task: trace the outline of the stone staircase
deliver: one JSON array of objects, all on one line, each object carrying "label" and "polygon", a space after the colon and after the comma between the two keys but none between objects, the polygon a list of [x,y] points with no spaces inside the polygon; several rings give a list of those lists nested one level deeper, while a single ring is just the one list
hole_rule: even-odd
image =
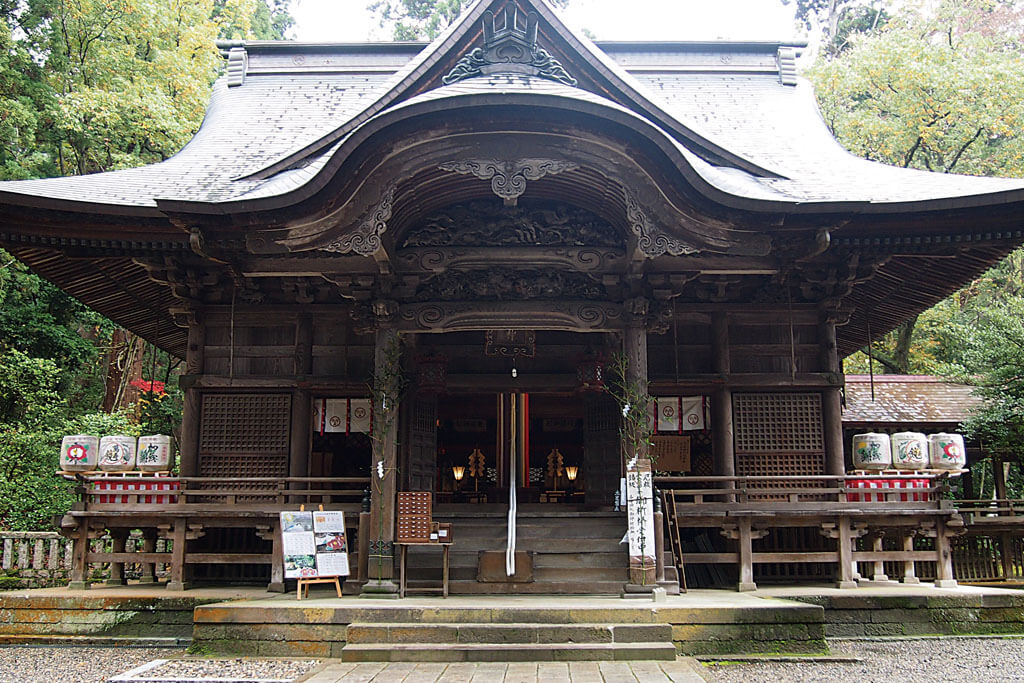
[{"label": "stone staircase", "polygon": [[548,661],[671,660],[676,656],[671,624],[637,624],[558,624],[546,623],[547,615],[537,613],[538,621],[519,623],[354,623],[348,626],[347,643],[341,650],[341,660],[353,662],[374,661],[431,662]]},{"label": "stone staircase", "polygon": [[[625,514],[620,512],[567,509],[553,510],[551,506],[521,508],[517,517],[517,551],[532,554],[532,581],[478,581],[478,568],[481,551],[504,552],[506,545],[506,509],[495,505],[493,509],[475,509],[470,512],[434,512],[435,521],[452,523],[454,543],[450,552],[450,593],[456,594],[618,594],[628,578],[627,547],[620,543],[626,531]],[[436,585],[440,572],[440,553],[412,548],[409,557],[409,586]],[[669,592],[678,592],[678,581],[669,561]]]}]

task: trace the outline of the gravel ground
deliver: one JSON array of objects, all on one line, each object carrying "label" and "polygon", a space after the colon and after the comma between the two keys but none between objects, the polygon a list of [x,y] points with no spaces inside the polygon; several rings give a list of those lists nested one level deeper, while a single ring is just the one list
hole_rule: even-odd
[{"label": "gravel ground", "polygon": [[156,659],[180,656],[184,650],[165,648],[136,648],[70,647],[64,648],[5,646],[0,648],[0,683],[97,683]]},{"label": "gravel ground", "polygon": [[228,679],[235,678],[249,680],[293,680],[307,673],[319,664],[320,660],[250,659],[187,659],[170,661],[139,674],[132,678],[158,679],[172,681],[176,679],[200,679],[207,678]]},{"label": "gravel ground", "polygon": [[832,653],[851,655],[860,658],[861,662],[841,663],[732,663],[705,667],[703,672],[706,679],[716,682],[751,683],[757,681],[770,681],[777,683],[815,681],[854,681],[864,683],[904,681],[916,683],[942,683],[1024,681],[1024,639],[959,638],[886,641],[831,641]]}]

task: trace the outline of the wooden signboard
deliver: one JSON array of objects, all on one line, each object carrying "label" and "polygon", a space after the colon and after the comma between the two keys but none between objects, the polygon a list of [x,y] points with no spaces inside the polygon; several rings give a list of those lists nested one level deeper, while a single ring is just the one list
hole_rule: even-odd
[{"label": "wooden signboard", "polygon": [[335,585],[338,598],[342,595],[339,577],[349,576],[348,545],[345,529],[344,513],[340,511],[285,511],[280,513],[283,559],[285,578],[298,578],[298,599],[308,596],[309,583],[331,583]]},{"label": "wooden signboard", "polygon": [[653,508],[652,474],[650,460],[641,459],[630,464],[626,472],[625,487],[626,492],[630,573],[630,583],[642,585],[652,585],[656,582],[655,567],[655,546]]}]

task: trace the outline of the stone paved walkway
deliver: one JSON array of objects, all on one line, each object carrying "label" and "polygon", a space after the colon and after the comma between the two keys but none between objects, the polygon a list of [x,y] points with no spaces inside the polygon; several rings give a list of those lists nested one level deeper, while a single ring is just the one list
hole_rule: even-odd
[{"label": "stone paved walkway", "polygon": [[704,679],[696,672],[701,666],[693,659],[679,659],[673,662],[642,661],[624,662],[564,662],[470,663],[329,663],[324,668],[301,680],[306,683],[524,683],[703,683]]}]

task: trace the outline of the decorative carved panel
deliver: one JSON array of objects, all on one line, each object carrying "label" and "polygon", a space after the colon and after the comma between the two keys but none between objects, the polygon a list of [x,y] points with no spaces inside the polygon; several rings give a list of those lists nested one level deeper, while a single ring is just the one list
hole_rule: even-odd
[{"label": "decorative carved panel", "polygon": [[402,305],[400,312],[399,325],[401,329],[411,331],[465,331],[485,329],[516,329],[606,331],[621,329],[624,325],[622,307],[617,304],[601,302],[556,301],[540,303],[518,302],[463,302],[453,303],[437,302]]},{"label": "decorative carved panel", "polygon": [[583,272],[593,272],[613,270],[626,257],[623,249],[595,247],[476,247],[472,248],[446,247],[425,247],[400,250],[396,257],[401,271],[441,272],[448,270],[469,270],[489,267],[498,261],[509,265],[521,263],[536,268],[553,268]]},{"label": "decorative carved panel", "polygon": [[511,160],[481,159],[456,160],[443,163],[439,165],[440,170],[466,175],[473,175],[482,180],[491,180],[491,191],[504,201],[505,206],[515,206],[519,197],[524,194],[528,181],[539,180],[546,176],[574,170],[580,166],[576,163],[564,160],[534,158]]},{"label": "decorative carved panel", "polygon": [[402,243],[402,247],[462,246],[467,247],[504,246],[625,247],[625,241],[612,225],[591,212],[567,205],[545,202],[531,202],[528,206],[506,207],[492,201],[475,201],[450,207],[430,215],[410,230]]},{"label": "decorative carved panel", "polygon": [[543,270],[517,270],[499,267],[465,272],[451,271],[432,278],[417,290],[415,298],[421,301],[494,300],[569,299],[593,300],[607,297],[605,290],[600,283],[584,274]]},{"label": "decorative carved panel", "polygon": [[354,230],[348,232],[326,246],[322,247],[323,251],[345,254],[353,252],[363,256],[370,256],[382,248],[381,236],[387,229],[387,222],[391,217],[396,186],[392,185],[386,188],[378,205],[371,211],[369,216]]}]

